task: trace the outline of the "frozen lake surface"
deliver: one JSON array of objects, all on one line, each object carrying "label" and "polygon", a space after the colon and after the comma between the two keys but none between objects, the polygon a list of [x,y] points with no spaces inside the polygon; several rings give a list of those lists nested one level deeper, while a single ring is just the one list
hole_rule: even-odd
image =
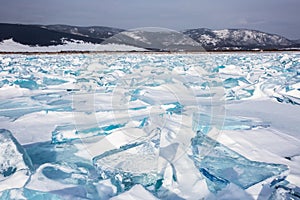
[{"label": "frozen lake surface", "polygon": [[140,53],[29,55],[0,55],[0,199],[178,199],[300,199],[300,128],[299,124],[300,112],[300,54],[293,52],[288,53],[240,53],[162,54]]}]

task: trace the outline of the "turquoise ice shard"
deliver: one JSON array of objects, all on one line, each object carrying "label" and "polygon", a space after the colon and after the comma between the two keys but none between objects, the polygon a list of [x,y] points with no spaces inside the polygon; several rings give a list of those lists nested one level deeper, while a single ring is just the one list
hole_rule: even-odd
[{"label": "turquoise ice shard", "polygon": [[15,120],[16,119],[24,115],[29,114],[34,112],[38,112],[42,110],[41,104],[24,100],[0,100],[0,114],[1,116],[5,116]]},{"label": "turquoise ice shard", "polygon": [[239,86],[238,79],[234,78],[229,78],[225,80],[224,81],[223,83],[225,88],[232,88],[238,86]]},{"label": "turquoise ice shard", "polygon": [[161,130],[158,128],[152,130],[148,137],[138,139],[137,141],[120,147],[119,149],[113,149],[93,158],[93,162],[96,168],[102,179],[109,179],[110,177],[112,183],[118,188],[118,192],[127,191],[136,184],[140,184],[146,187],[149,186],[155,185],[160,181],[161,177],[158,172],[158,162],[159,154],[160,138]]},{"label": "turquoise ice shard", "polygon": [[9,81],[6,79],[2,80],[0,82],[0,87],[1,89],[4,85],[9,84]]},{"label": "turquoise ice shard", "polygon": [[31,158],[35,168],[35,172],[25,186],[26,188],[34,191],[47,192],[58,195],[62,199],[98,199],[97,191],[94,185],[94,181],[98,182],[98,176],[90,160],[77,156],[78,148],[72,144],[66,144],[54,145],[49,142],[31,144],[24,146],[28,154]]},{"label": "turquoise ice shard", "polygon": [[246,189],[260,182],[267,180],[267,179],[271,181],[278,179],[282,179],[286,175],[285,172],[288,172],[288,167],[284,165],[278,164],[273,164],[261,162],[252,161],[246,158],[223,145],[205,135],[198,130],[196,137],[192,139],[192,145],[193,155],[191,156],[194,161],[195,165],[204,176],[206,178],[209,189],[213,192],[216,192],[224,188],[227,184],[232,183],[242,188],[242,189]]},{"label": "turquoise ice shard", "polygon": [[46,163],[37,168],[36,173],[32,175],[30,180],[26,186],[27,189],[44,192],[48,192],[59,195],[64,199],[95,199],[98,195],[96,189],[93,184],[94,179],[90,173],[89,169],[82,163],[77,162],[75,163],[64,163],[60,162],[54,164]]},{"label": "turquoise ice shard", "polygon": [[114,130],[121,128],[125,126],[125,124],[114,124],[103,126],[98,126],[82,127],[71,124],[72,125],[67,125],[57,126],[53,132],[52,133],[52,141],[50,141],[54,144],[64,143],[69,142],[74,140],[86,138],[101,135],[107,135],[111,133]]},{"label": "turquoise ice shard", "polygon": [[52,85],[60,85],[68,82],[68,81],[56,78],[50,78],[44,77],[43,80],[43,84],[47,85],[45,86]]},{"label": "turquoise ice shard", "polygon": [[29,157],[23,148],[19,143],[14,137],[10,131],[4,129],[0,129],[0,191],[1,191],[13,188],[22,188],[29,178],[33,169],[31,161]]},{"label": "turquoise ice shard", "polygon": [[174,114],[173,113],[177,114],[181,114],[183,110],[183,107],[185,107],[178,102],[176,102],[172,103],[164,104],[163,107],[166,107],[166,112],[170,114]]},{"label": "turquoise ice shard", "polygon": [[38,89],[39,86],[38,85],[34,80],[20,79],[17,80],[13,83],[20,86],[20,88],[24,88],[32,90],[37,89]]},{"label": "turquoise ice shard", "polygon": [[34,199],[39,200],[63,200],[63,198],[62,198],[57,195],[47,192],[45,192],[37,191],[25,188],[20,188],[22,189],[14,189],[6,190],[1,193],[0,194],[0,199],[22,199],[27,200],[25,199],[32,200]]},{"label": "turquoise ice shard", "polygon": [[228,117],[224,118],[224,117],[213,116],[202,113],[194,113],[193,116],[193,131],[200,131],[205,134],[206,134],[213,128],[211,127],[215,127],[221,130],[250,130],[256,128],[266,128],[270,127],[270,123],[269,122],[265,122],[252,119],[237,117]]},{"label": "turquoise ice shard", "polygon": [[278,186],[277,186],[275,191],[272,194],[269,199],[270,200],[285,200],[287,199],[300,200],[300,188],[295,186],[292,186],[292,188],[285,186],[280,185]]}]

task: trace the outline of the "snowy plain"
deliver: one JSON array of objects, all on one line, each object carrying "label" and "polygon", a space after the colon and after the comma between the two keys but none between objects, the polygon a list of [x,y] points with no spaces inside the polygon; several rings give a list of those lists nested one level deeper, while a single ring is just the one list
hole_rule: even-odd
[{"label": "snowy plain", "polygon": [[88,43],[81,41],[75,41],[71,42],[69,41],[65,41],[63,45],[43,46],[30,46],[26,45],[13,41],[13,39],[8,39],[1,42],[0,43],[0,52],[37,52],[35,53],[42,52],[51,52],[72,51],[145,51],[145,49],[126,45],[118,44],[96,44]]},{"label": "snowy plain", "polygon": [[0,199],[142,199],[278,199],[299,198],[300,176],[300,135],[299,131],[300,103],[300,53],[245,53],[225,54],[219,53],[179,54],[121,53],[115,54],[5,55],[0,55],[0,129],[0,141],[2,165],[0,167]]}]

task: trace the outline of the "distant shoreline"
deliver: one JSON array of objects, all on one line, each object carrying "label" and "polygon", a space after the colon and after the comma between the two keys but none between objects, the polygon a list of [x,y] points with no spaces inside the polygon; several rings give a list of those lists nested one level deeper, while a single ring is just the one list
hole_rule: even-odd
[{"label": "distant shoreline", "polygon": [[0,55],[9,54],[33,55],[36,54],[49,54],[53,55],[58,54],[125,54],[123,53],[130,54],[200,54],[227,53],[270,53],[291,52],[300,52],[300,49],[292,49],[290,50],[218,50],[198,51],[64,51],[50,52],[52,51],[46,52],[1,52],[0,50]]}]

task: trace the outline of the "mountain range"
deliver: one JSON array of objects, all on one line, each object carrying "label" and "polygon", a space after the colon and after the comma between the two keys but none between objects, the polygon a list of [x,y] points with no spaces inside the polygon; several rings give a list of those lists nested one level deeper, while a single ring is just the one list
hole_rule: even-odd
[{"label": "mountain range", "polygon": [[11,38],[14,42],[31,46],[50,46],[63,45],[67,42],[99,44],[107,44],[111,43],[128,45],[155,51],[182,51],[223,50],[277,50],[300,49],[300,40],[290,40],[282,36],[263,32],[255,30],[241,29],[232,29],[214,30],[203,28],[185,30],[179,32],[166,29],[146,29],[124,30],[124,29],[96,26],[84,27],[64,25],[32,25],[14,24],[0,23],[0,43]]}]

